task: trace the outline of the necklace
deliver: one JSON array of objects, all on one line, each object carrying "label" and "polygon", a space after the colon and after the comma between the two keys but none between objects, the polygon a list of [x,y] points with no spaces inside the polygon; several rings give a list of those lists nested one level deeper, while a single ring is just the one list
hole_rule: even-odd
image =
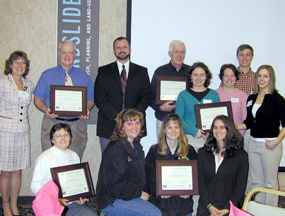
[{"label": "necklace", "polygon": [[15,81],[16,84],[19,84],[23,82],[21,81],[17,81],[19,82]]}]

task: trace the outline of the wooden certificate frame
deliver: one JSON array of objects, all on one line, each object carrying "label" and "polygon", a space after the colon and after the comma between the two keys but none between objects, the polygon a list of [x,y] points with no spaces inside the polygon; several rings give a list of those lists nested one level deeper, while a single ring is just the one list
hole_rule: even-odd
[{"label": "wooden certificate frame", "polygon": [[84,162],[84,163],[69,165],[52,168],[51,169],[52,178],[59,188],[59,198],[62,198],[67,199],[70,201],[79,200],[81,196],[81,198],[86,198],[90,197],[95,196],[95,192],[93,183],[90,171],[88,162]]},{"label": "wooden certificate frame", "polygon": [[185,161],[163,160],[156,160],[156,193],[158,196],[165,195],[194,195],[198,194],[198,183],[197,164],[196,160]]},{"label": "wooden certificate frame", "polygon": [[233,116],[231,102],[229,101],[225,102],[212,103],[202,104],[195,104],[195,111],[196,117],[197,127],[207,133],[210,132],[210,128],[212,124],[213,119],[218,115],[225,115],[232,119],[233,121]]},{"label": "wooden certificate frame", "polygon": [[[187,83],[187,79],[183,77],[171,76],[157,76],[156,85],[156,104],[159,105],[160,105],[168,101],[176,101],[179,93],[183,90],[187,89],[186,88]],[[163,82],[167,82],[168,84],[168,88],[164,89],[168,91],[168,92],[172,92],[174,94],[170,97],[172,98],[161,99],[161,93],[162,95],[161,88],[161,83]],[[180,85],[181,91],[177,91],[177,87],[179,87]],[[184,84],[181,82],[185,82],[185,87],[182,88],[182,84],[184,87]],[[173,85],[173,89],[172,90],[170,85]]]},{"label": "wooden certificate frame", "polygon": [[50,88],[50,106],[51,112],[60,116],[74,116],[87,115],[87,87],[75,86],[67,86],[55,85],[51,85]]}]

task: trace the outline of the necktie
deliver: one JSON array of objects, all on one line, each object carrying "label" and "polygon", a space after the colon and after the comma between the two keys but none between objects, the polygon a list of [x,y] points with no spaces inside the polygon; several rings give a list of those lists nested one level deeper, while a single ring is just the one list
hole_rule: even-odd
[{"label": "necktie", "polygon": [[123,65],[122,68],[123,68],[121,72],[121,81],[122,85],[123,99],[123,110],[125,106],[125,90],[127,81],[126,72],[125,65]]},{"label": "necktie", "polygon": [[69,75],[68,71],[64,72],[66,73],[65,84],[65,86],[73,86],[73,83],[71,77]]}]

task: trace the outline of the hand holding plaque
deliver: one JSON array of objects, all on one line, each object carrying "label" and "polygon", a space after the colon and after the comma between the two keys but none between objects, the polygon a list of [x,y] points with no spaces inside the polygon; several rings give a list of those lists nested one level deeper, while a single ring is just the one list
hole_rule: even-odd
[{"label": "hand holding plaque", "polygon": [[216,116],[220,115],[224,115],[229,117],[233,120],[233,116],[231,102],[229,101],[226,102],[211,103],[205,104],[195,104],[195,111],[196,117],[197,127],[207,133],[209,132],[213,121]]},{"label": "hand holding plaque", "polygon": [[76,116],[87,115],[87,87],[71,86],[50,85],[50,105],[51,113],[53,113],[62,116]]},{"label": "hand holding plaque", "polygon": [[169,76],[157,76],[156,91],[156,104],[162,104],[166,102],[167,101],[176,101],[178,96],[180,92],[186,89],[186,78],[181,77]]},{"label": "hand holding plaque", "polygon": [[81,197],[91,197],[95,195],[95,192],[91,176],[89,167],[88,162],[83,163],[58,167],[52,168],[51,169],[52,177],[54,182],[58,185],[59,189],[59,196],[60,198],[64,198],[69,200],[80,200]]},{"label": "hand holding plaque", "polygon": [[156,193],[158,196],[165,195],[193,195],[198,194],[198,185],[197,164],[197,160],[187,161],[161,160],[157,160],[156,163]]}]

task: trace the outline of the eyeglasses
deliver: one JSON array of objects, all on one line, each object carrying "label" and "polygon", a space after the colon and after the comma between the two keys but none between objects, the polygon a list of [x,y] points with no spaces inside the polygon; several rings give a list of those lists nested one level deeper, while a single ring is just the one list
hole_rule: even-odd
[{"label": "eyeglasses", "polygon": [[70,136],[69,133],[67,133],[62,135],[60,134],[55,134],[54,137],[58,139],[59,139],[63,138],[61,137],[66,138]]},{"label": "eyeglasses", "polygon": [[183,51],[179,51],[177,50],[175,51],[171,51],[175,53],[176,54],[180,54],[178,53],[182,54],[185,54],[187,52]]},{"label": "eyeglasses", "polygon": [[15,66],[26,65],[26,62],[13,62],[13,64],[17,65]]}]

